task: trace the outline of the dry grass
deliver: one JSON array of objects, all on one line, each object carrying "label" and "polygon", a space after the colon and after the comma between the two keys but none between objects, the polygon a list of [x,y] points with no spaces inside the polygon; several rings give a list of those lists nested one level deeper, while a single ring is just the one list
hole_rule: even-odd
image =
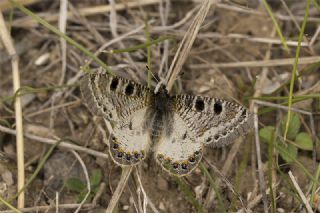
[{"label": "dry grass", "polygon": [[[319,148],[318,144],[320,87],[319,60],[319,6],[312,0],[305,30],[302,26],[306,12],[306,1],[249,1],[244,5],[219,1],[210,1],[212,5],[209,10],[209,1],[147,0],[43,1],[19,0],[36,15],[47,21],[43,22],[16,9],[10,10],[9,2],[0,3],[0,8],[8,25],[0,24],[0,124],[0,206],[1,212],[17,212],[14,207],[26,212],[56,210],[78,211],[157,212],[280,212],[319,211]],[[238,139],[233,145],[220,149],[206,149],[203,163],[190,175],[181,179],[171,177],[157,166],[153,160],[148,160],[140,165],[123,171],[113,163],[107,152],[108,135],[112,129],[111,124],[91,115],[83,104],[78,86],[79,80],[84,73],[80,71],[80,66],[85,71],[95,71],[101,66],[113,73],[155,87],[159,81],[176,93],[185,93],[230,99],[246,104],[255,115],[255,129],[253,133]],[[301,125],[300,132],[306,132],[314,142],[312,148],[297,148],[296,156],[289,152],[289,146],[296,143],[295,138],[290,138],[290,128],[283,134],[282,123],[288,111],[297,114]],[[44,164],[40,172],[26,188],[17,200],[11,200],[29,179],[35,174],[49,150],[58,140],[59,145]],[[258,134],[266,126],[274,128],[273,138],[268,142]],[[49,24],[65,33],[67,37],[50,28]],[[64,184],[72,177],[74,188]],[[146,63],[152,73],[147,74]],[[130,47],[136,47],[136,51],[131,51]],[[4,154],[8,160],[3,160]],[[296,54],[300,47],[300,54]]]}]

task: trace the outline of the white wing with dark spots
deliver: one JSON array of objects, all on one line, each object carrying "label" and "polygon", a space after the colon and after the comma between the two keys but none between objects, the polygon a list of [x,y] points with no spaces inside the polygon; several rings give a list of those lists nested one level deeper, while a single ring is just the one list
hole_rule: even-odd
[{"label": "white wing with dark spots", "polygon": [[197,140],[193,132],[191,132],[185,122],[181,119],[179,115],[174,114],[172,121],[173,122],[172,127],[173,131],[169,135],[163,134],[159,141],[155,147],[154,153],[156,160],[161,166],[164,169],[170,173],[179,176],[188,175],[192,170],[196,168],[201,159],[202,155],[202,150],[203,144],[198,140]]}]

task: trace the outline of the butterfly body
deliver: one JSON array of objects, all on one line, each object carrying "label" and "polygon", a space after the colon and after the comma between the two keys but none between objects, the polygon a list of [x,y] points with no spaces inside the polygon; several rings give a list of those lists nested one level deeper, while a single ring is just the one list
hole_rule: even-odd
[{"label": "butterfly body", "polygon": [[163,86],[156,94],[150,92],[149,101],[149,105],[147,108],[147,112],[145,118],[145,124],[146,122],[145,128],[150,131],[151,140],[152,144],[157,143],[162,136],[170,136],[173,130],[172,127],[173,122],[172,118],[174,114],[174,107],[173,100],[168,94]]},{"label": "butterfly body", "polygon": [[252,119],[247,109],[238,104],[208,97],[185,95],[169,95],[165,87],[160,87],[159,91],[156,93],[144,86],[128,80],[103,73],[85,75],[81,82],[81,91],[89,107],[93,113],[100,115],[114,123],[114,131],[110,138],[110,146],[109,150],[113,160],[118,164],[122,166],[133,165],[137,164],[144,160],[148,154],[153,152],[155,158],[162,168],[172,174],[180,176],[188,174],[195,168],[201,159],[204,145],[209,144],[215,146],[222,146],[231,142],[237,137],[248,131],[252,126]]}]

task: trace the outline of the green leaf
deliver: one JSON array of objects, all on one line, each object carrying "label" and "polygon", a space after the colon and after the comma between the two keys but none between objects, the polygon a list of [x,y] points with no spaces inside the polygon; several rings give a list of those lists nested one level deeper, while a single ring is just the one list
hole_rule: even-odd
[{"label": "green leaf", "polygon": [[80,179],[76,178],[70,178],[66,180],[65,184],[68,189],[71,190],[78,192],[79,192],[83,191],[86,187],[86,186]]},{"label": "green leaf", "polygon": [[96,186],[100,184],[102,178],[102,174],[100,169],[96,169],[98,170],[94,170],[91,177],[90,176],[90,181],[92,186]]},{"label": "green leaf", "polygon": [[305,132],[301,132],[296,136],[295,140],[295,144],[296,143],[298,148],[305,150],[312,150],[313,148],[313,142],[309,134]]},{"label": "green leaf", "polygon": [[297,151],[297,147],[292,144],[285,144],[279,141],[278,142],[278,150],[281,157],[284,160],[288,163],[291,163],[295,161],[297,157],[298,152]]},{"label": "green leaf", "polygon": [[[87,189],[83,191],[77,196],[77,202],[80,203],[81,203],[87,194],[88,190],[87,192]],[[93,197],[94,194],[90,193],[86,200],[86,203],[91,201]]]},{"label": "green leaf", "polygon": [[273,139],[275,130],[275,127],[271,126],[267,126],[259,130],[259,135],[262,140],[263,141],[269,143],[271,143]]},{"label": "green leaf", "polygon": [[[288,129],[287,136],[288,139],[294,140],[299,131],[301,124],[299,117],[299,115],[295,113],[292,113]],[[281,124],[281,126],[280,126],[282,134],[286,133],[285,132],[286,125],[287,119],[287,115],[282,119]]]}]

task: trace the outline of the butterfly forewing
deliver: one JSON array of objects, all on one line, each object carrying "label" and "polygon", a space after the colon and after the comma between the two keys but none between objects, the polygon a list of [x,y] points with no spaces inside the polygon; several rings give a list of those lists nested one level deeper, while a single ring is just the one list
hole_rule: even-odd
[{"label": "butterfly forewing", "polygon": [[99,73],[95,74],[89,74],[84,77],[80,83],[80,87],[83,95],[87,102],[89,108],[93,113],[98,115],[102,114],[107,120],[118,122],[122,119],[126,118],[137,111],[147,106],[148,96],[150,92],[145,86],[141,85],[129,80],[118,77],[111,76],[107,74],[103,73]]},{"label": "butterfly forewing", "polygon": [[198,140],[205,144],[209,144],[213,146],[224,146],[234,141],[238,137],[246,133],[251,129],[253,124],[251,115],[246,108],[235,103],[219,99],[199,96],[183,95],[179,95],[175,97],[176,105],[175,110],[186,124],[190,130],[194,132]]}]

